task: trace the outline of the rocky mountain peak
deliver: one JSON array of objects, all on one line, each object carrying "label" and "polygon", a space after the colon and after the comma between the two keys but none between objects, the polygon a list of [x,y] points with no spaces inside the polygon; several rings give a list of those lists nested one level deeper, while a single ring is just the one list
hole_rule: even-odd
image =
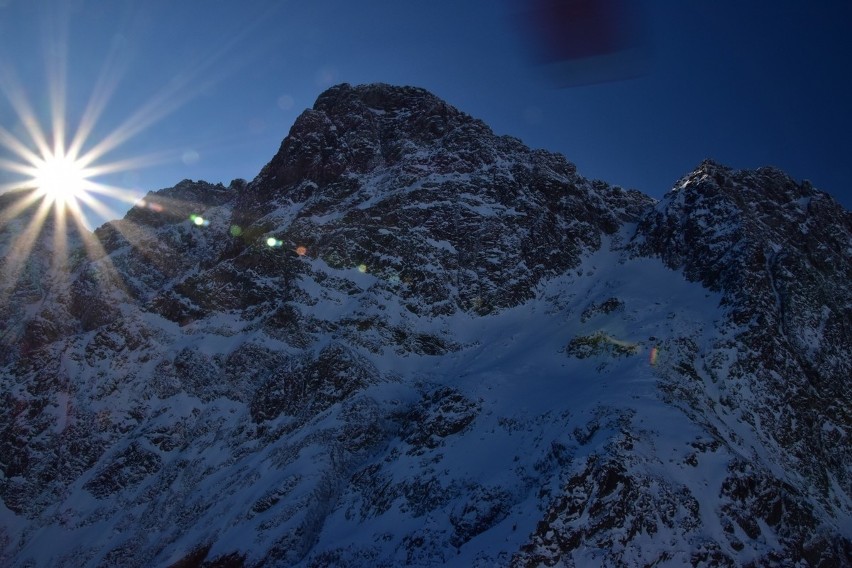
[{"label": "rocky mountain peak", "polygon": [[[456,173],[472,171],[484,163],[494,163],[497,159],[491,130],[483,123],[470,117],[423,89],[376,84],[357,86],[343,84],[331,88],[320,95],[313,107],[299,116],[275,156],[261,173],[253,187],[261,198],[269,198],[270,185],[280,188],[290,184],[311,182],[322,188],[353,175],[363,175],[381,169],[393,168],[409,172]],[[517,148],[520,144],[507,138],[501,145]]]},{"label": "rocky mountain peak", "polygon": [[852,215],[828,195],[815,189],[807,181],[799,183],[778,169],[767,167],[751,170],[735,170],[705,160],[695,171],[683,178],[639,223],[634,240],[634,251],[658,256],[670,267],[684,271],[687,277],[724,292],[737,321],[757,324],[756,313],[764,332],[768,321],[774,322],[769,329],[782,325],[803,349],[815,328],[824,331],[826,322],[793,322],[794,314],[802,312],[790,306],[790,302],[807,300],[812,310],[824,306],[837,317],[838,329],[848,327],[848,290],[836,289],[837,283],[852,279],[852,249],[848,244],[852,236]]},{"label": "rocky mountain peak", "polygon": [[433,109],[459,117],[468,117],[425,89],[411,86],[397,86],[381,83],[377,83],[354,86],[344,83],[329,88],[317,97],[312,109],[332,115],[348,117],[362,112],[365,108],[378,115],[405,113],[421,114],[428,113]]},{"label": "rocky mountain peak", "polygon": [[[341,85],[328,90],[297,119],[280,150],[254,180],[223,185],[189,180],[147,195],[122,219],[99,228],[87,245],[68,251],[69,269],[41,277],[56,261],[52,228],[32,242],[26,271],[0,271],[10,285],[0,316],[0,564],[12,566],[331,566],[776,565],[843,566],[852,553],[852,445],[851,216],[828,196],[771,168],[737,171],[706,160],[660,201],[584,177],[565,158],[503,136],[425,91],[408,87]],[[0,246],[16,251],[31,214],[0,195]]]},{"label": "rocky mountain peak", "polygon": [[[482,122],[462,112],[430,92],[418,87],[398,86],[377,83],[354,86],[343,84],[331,88],[319,95],[312,110],[323,113],[336,127],[345,131],[356,131],[364,129],[373,129],[385,143],[394,138],[407,139],[418,144],[427,146],[434,143],[458,128],[472,128],[481,136],[493,136],[490,128]],[[393,160],[398,157],[385,152],[386,159]]]},{"label": "rocky mountain peak", "polygon": [[26,189],[0,193],[0,365],[56,339],[80,330],[83,308],[78,286],[67,287],[69,282],[78,282],[81,267],[86,263],[86,250],[94,250],[95,240],[79,219],[60,206],[45,200],[35,190]]},{"label": "rocky mountain peak", "polygon": [[739,170],[706,158],[693,171],[682,178],[674,186],[673,191],[685,189],[693,192],[713,194],[722,193],[742,207],[748,208],[747,202],[762,203],[769,206],[776,205],[782,206],[787,203],[822,193],[814,189],[810,183],[806,181],[799,183],[780,169],[770,166],[761,167],[754,170]]},{"label": "rocky mountain peak", "polygon": [[688,275],[712,287],[724,286],[724,274],[706,270],[691,262],[703,265],[711,263],[733,276],[741,268],[723,260],[732,260],[730,255],[743,256],[745,252],[773,254],[782,250],[804,254],[819,267],[847,270],[850,262],[849,252],[844,245],[852,227],[852,215],[826,193],[816,190],[808,181],[798,182],[777,168],[764,167],[753,170],[737,170],[706,159],[692,172],[677,182],[673,188],[643,219],[636,234],[643,251],[659,254],[671,267],[684,268]]},{"label": "rocky mountain peak", "polygon": [[304,246],[308,256],[318,256],[332,266],[362,266],[395,282],[405,282],[401,294],[428,300],[429,310],[452,311],[460,308],[484,311],[510,306],[530,297],[536,281],[578,263],[580,251],[600,247],[601,235],[613,234],[624,222],[634,220],[651,201],[646,196],[582,178],[564,157],[541,150],[532,151],[515,138],[495,135],[487,126],[420,88],[379,85],[339,85],[321,94],[313,108],[304,112],[296,121],[274,158],[237,198],[233,211],[238,224],[260,234],[275,234],[293,246]]},{"label": "rocky mountain peak", "polygon": [[[744,342],[760,350],[759,363],[737,364],[726,371],[728,379],[736,378],[762,393],[763,402],[757,403],[747,396],[726,402],[748,410],[750,419],[762,424],[762,432],[796,461],[798,469],[826,492],[826,470],[852,490],[852,480],[845,465],[852,455],[848,446],[825,445],[818,432],[790,431],[791,416],[813,416],[814,409],[832,407],[831,414],[844,422],[852,420],[849,409],[836,407],[834,400],[848,400],[852,394],[848,379],[852,374],[852,362],[836,346],[852,344],[852,290],[843,283],[852,281],[852,215],[828,195],[813,188],[809,182],[798,182],[777,168],[765,167],[754,170],[737,170],[706,161],[685,177],[639,222],[632,250],[661,258],[671,268],[682,271],[688,278],[720,292],[728,323],[739,328],[736,339],[719,340],[719,348]],[[788,368],[783,384],[779,384],[774,368]],[[769,399],[776,401],[771,412],[762,403]],[[787,400],[791,390],[797,392],[795,400]]]}]

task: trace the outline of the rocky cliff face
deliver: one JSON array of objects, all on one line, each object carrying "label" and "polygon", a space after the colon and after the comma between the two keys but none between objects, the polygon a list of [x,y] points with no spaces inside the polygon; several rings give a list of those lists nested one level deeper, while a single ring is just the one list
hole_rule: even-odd
[{"label": "rocky cliff face", "polygon": [[0,195],[0,301],[0,364],[4,364],[40,348],[62,337],[74,334],[86,326],[97,325],[85,307],[87,280],[79,271],[86,258],[86,252],[96,245],[89,232],[69,216],[55,214],[51,205],[43,202],[31,191],[16,191]]},{"label": "rocky cliff face", "polygon": [[21,241],[36,205],[23,208],[23,196],[1,196],[3,354],[0,360],[0,558],[4,565],[107,566],[684,565],[847,565],[852,554],[850,460],[852,216],[829,197],[774,170],[734,171],[706,161],[660,201],[581,177],[562,156],[526,148],[419,88],[341,85],[326,92],[296,122],[276,155],[254,180],[222,186],[188,180],[147,196],[126,217],[54,247],[57,222]]},{"label": "rocky cliff face", "polygon": [[833,483],[839,483],[847,495],[852,491],[847,444],[838,444],[836,425],[849,423],[850,375],[849,359],[842,353],[852,340],[852,313],[846,283],[852,281],[852,250],[849,246],[852,216],[827,195],[812,188],[808,183],[798,184],[779,171],[768,167],[743,173],[707,161],[679,183],[670,195],[644,218],[637,231],[635,250],[660,257],[670,268],[683,270],[686,277],[722,293],[727,322],[732,330],[719,343],[719,348],[738,349],[744,345],[755,351],[751,357],[738,357],[732,369],[715,362],[706,367],[712,376],[715,366],[725,368],[727,379],[739,382],[720,402],[743,413],[743,418],[761,431],[768,443],[779,445],[779,456],[792,458],[783,466],[807,471],[815,493],[827,496]]},{"label": "rocky cliff face", "polygon": [[530,299],[531,290],[541,279],[559,274],[578,264],[582,253],[600,248],[601,236],[613,234],[624,220],[634,219],[650,200],[637,192],[626,192],[582,179],[562,156],[528,149],[515,139],[494,136],[487,126],[420,89],[339,86],[321,95],[313,108],[299,117],[275,158],[237,199],[238,220],[253,229],[276,234],[291,248],[302,246],[334,267],[366,266],[372,273],[404,283],[399,292],[411,308],[439,315],[461,310],[485,313]]}]

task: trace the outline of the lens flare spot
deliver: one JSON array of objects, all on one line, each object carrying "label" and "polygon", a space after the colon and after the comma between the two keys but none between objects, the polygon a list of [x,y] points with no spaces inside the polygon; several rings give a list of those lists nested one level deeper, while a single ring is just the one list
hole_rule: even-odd
[{"label": "lens flare spot", "polygon": [[279,97],[277,101],[278,107],[283,110],[290,110],[294,107],[295,101],[293,97],[287,94],[284,94]]},{"label": "lens flare spot", "polygon": [[267,246],[272,247],[280,247],[283,243],[279,240],[274,237],[268,237],[266,241]]},{"label": "lens flare spot", "polygon": [[200,159],[200,155],[196,150],[190,149],[183,153],[181,158],[182,162],[186,165],[192,165],[197,163]]},{"label": "lens flare spot", "polygon": [[232,225],[229,230],[229,232],[232,236],[237,237],[241,236],[243,232],[242,228],[240,226],[236,225]]},{"label": "lens flare spot", "polygon": [[141,208],[146,208],[158,213],[163,211],[164,207],[158,203],[154,202],[150,202],[143,199],[141,199],[135,203],[135,206]]},{"label": "lens flare spot", "polygon": [[296,247],[295,251],[297,255],[302,256],[306,255],[308,249],[304,246],[299,246],[297,247]]},{"label": "lens flare spot", "polygon": [[367,269],[367,266],[364,264],[359,264],[357,268],[359,272],[364,273],[366,273]]},{"label": "lens flare spot", "polygon": [[655,345],[651,350],[649,360],[649,362],[651,366],[655,366],[656,365],[659,353],[658,349]]}]

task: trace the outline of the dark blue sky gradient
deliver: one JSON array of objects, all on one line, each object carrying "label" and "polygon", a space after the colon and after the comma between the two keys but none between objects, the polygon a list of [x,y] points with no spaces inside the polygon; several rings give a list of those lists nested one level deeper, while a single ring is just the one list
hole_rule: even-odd
[{"label": "dark blue sky gradient", "polygon": [[[421,86],[485,122],[498,133],[516,136],[531,146],[563,153],[586,176],[641,190],[657,198],[706,157],[741,169],[773,165],[830,193],[850,209],[852,192],[846,171],[852,152],[852,72],[852,2],[636,0],[644,24],[650,61],[645,74],[633,79],[559,89],[535,63],[536,41],[525,22],[523,0],[317,0],[295,2],[250,0],[188,1],[0,0],[0,71],[13,69],[18,83],[46,127],[49,123],[48,69],[67,53],[67,116],[72,132],[103,75],[116,83],[87,146],[92,146],[143,108],[144,128],[105,156],[102,162],[158,154],[157,163],[106,176],[100,180],[128,189],[133,198],[188,178],[227,183],[235,177],[252,178],[272,156],[298,114],[331,84],[381,82]],[[6,99],[0,96],[0,126],[21,135],[20,118]],[[111,201],[116,217],[130,205]],[[0,184],[11,177],[0,172]],[[67,38],[58,32],[67,24]]]}]

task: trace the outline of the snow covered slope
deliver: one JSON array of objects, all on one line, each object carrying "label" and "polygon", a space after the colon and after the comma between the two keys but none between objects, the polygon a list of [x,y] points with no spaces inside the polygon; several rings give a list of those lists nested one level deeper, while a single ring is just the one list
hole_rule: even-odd
[{"label": "snow covered slope", "polygon": [[[22,318],[21,284],[4,275],[3,325],[21,332],[6,336],[0,378],[0,564],[15,566],[631,566],[848,565],[852,549],[850,430],[852,216],[825,194],[770,169],[739,173],[706,161],[660,201],[581,177],[564,158],[495,135],[483,124],[419,88],[340,85],[329,90],[297,120],[278,153],[254,181],[218,185],[188,181],[149,195],[123,219],[98,228],[89,256],[64,268],[40,303],[42,314],[62,314],[63,327],[48,335],[36,316]],[[31,263],[44,262],[50,234],[36,238]],[[15,221],[2,225],[3,247],[16,242]]]}]

